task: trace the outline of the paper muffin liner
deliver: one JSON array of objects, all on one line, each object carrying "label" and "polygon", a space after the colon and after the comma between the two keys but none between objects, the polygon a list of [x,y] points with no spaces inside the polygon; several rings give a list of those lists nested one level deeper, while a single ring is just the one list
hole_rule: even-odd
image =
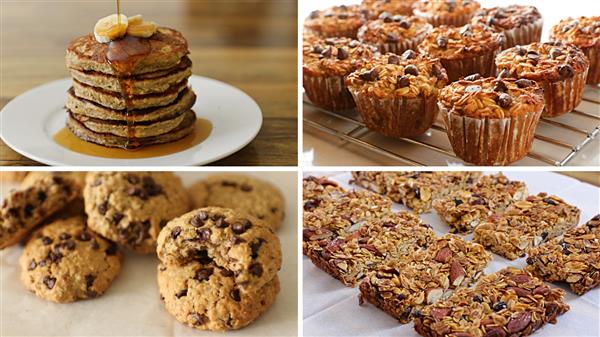
[{"label": "paper muffin liner", "polygon": [[321,36],[325,38],[344,37],[355,39],[357,38],[357,34],[360,27],[353,28],[351,27],[342,28],[343,27],[338,27],[337,26],[335,30],[319,30],[313,29],[313,31],[317,33],[317,35]]},{"label": "paper muffin liner", "polygon": [[499,119],[481,118],[476,118],[458,115],[447,109],[442,104],[438,103],[439,109],[446,127],[449,140],[456,155],[466,162],[482,166],[507,165],[523,158],[531,149],[537,125],[542,113],[542,109],[512,117]]},{"label": "paper muffin liner", "polygon": [[588,71],[586,84],[596,84],[600,83],[600,46],[596,47],[581,48],[582,50],[590,62],[590,66]]},{"label": "paper muffin liner", "polygon": [[353,108],[355,105],[352,96],[345,85],[343,76],[338,76],[320,77],[303,74],[303,84],[306,94],[313,104],[314,104],[325,109],[336,111]]},{"label": "paper muffin liner", "polygon": [[519,45],[527,45],[534,42],[539,42],[541,38],[543,24],[543,20],[541,18],[536,21],[532,23],[519,27],[504,31],[506,39],[502,49],[507,49]]},{"label": "paper muffin liner", "polygon": [[361,116],[367,128],[387,136],[399,138],[406,137],[413,137],[425,133],[435,121],[438,111],[437,100],[437,96],[409,98],[397,98],[381,99],[360,94],[360,92],[350,90],[356,103],[357,109]]},{"label": "paper muffin liner", "polygon": [[418,10],[414,10],[414,16],[424,19],[435,27],[443,25],[459,27],[465,25],[470,22],[471,18],[473,17],[474,13],[465,13],[461,15],[451,15],[445,14],[435,15],[428,13],[422,12]]},{"label": "paper muffin liner", "polygon": [[500,50],[500,46],[494,50],[488,51],[484,54],[472,57],[467,57],[460,59],[441,59],[441,63],[447,72],[449,82],[453,82],[458,80],[462,77],[477,73],[485,77],[495,76],[495,58]]},{"label": "paper muffin liner", "polygon": [[580,104],[587,76],[588,71],[587,69],[583,72],[577,73],[572,77],[564,80],[551,82],[549,81],[537,81],[538,83],[544,90],[545,110],[544,108],[543,116],[548,117],[556,117],[572,111]]}]

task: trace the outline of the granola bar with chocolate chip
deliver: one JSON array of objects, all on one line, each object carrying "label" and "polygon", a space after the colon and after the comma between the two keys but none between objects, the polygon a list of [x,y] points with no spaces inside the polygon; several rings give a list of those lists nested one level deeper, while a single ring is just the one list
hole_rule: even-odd
[{"label": "granola bar with chocolate chip", "polygon": [[596,215],[584,225],[570,229],[561,240],[553,239],[539,247],[533,248],[528,251],[527,266],[528,271],[548,282],[566,282],[575,294],[580,295],[600,285],[600,215]]},{"label": "granola bar with chocolate chip", "polygon": [[420,249],[425,248],[435,239],[435,234],[429,225],[422,223],[419,217],[407,212],[399,212],[379,220],[372,221],[352,232],[329,241],[323,246],[318,245],[308,251],[307,254],[314,264],[348,286],[354,287],[370,271],[377,267],[380,263],[400,259],[409,255]]},{"label": "granola bar with chocolate chip", "polygon": [[474,288],[464,288],[457,291],[447,299],[425,308],[421,312],[415,319],[415,330],[423,336],[430,337],[452,336],[459,337],[471,337],[482,336],[487,337],[526,336],[530,335],[546,323],[556,324],[556,317],[571,309],[564,301],[564,290],[548,287],[544,282],[522,270],[510,267],[482,278]]},{"label": "granola bar with chocolate chip", "polygon": [[529,248],[536,247],[552,238],[559,236],[578,224],[581,211],[576,207],[555,196],[543,193],[532,195],[521,201],[516,202],[509,207],[503,215],[492,215],[474,230],[474,241],[479,243],[490,249],[495,253],[512,260],[524,256]]},{"label": "granola bar with chocolate chip", "polygon": [[500,173],[495,175],[486,175],[481,178],[476,185],[470,188],[452,193],[449,197],[434,200],[433,206],[439,215],[451,228],[451,232],[458,232],[467,233],[472,232],[477,225],[493,214],[502,214],[509,205],[516,201],[520,201],[527,197],[527,189],[524,183],[520,181],[511,181],[507,177]]},{"label": "granola bar with chocolate chip", "polygon": [[366,300],[397,319],[402,323],[408,323],[411,319],[420,315],[422,309],[442,299],[448,298],[457,288],[470,286],[481,276],[485,267],[491,260],[491,255],[479,244],[468,242],[453,234],[447,234],[432,243],[426,250],[416,252],[405,259],[390,261],[381,265],[360,284],[360,302]]}]

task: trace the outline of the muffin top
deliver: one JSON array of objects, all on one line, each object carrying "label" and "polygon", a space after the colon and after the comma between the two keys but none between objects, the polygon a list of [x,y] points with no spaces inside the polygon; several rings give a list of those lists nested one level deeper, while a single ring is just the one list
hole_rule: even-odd
[{"label": "muffin top", "polygon": [[498,49],[503,43],[505,38],[503,33],[497,33],[492,29],[485,25],[479,24],[468,24],[461,27],[440,26],[434,29],[431,32],[419,46],[420,52],[444,59],[459,59],[468,56],[480,55],[489,51]]},{"label": "muffin top", "polygon": [[412,7],[417,0],[362,0],[362,8],[368,10],[373,17],[378,17],[382,12],[387,12],[393,15],[412,15],[413,12]]},{"label": "muffin top", "polygon": [[329,35],[335,35],[335,33],[359,28],[361,26],[366,22],[366,16],[368,16],[368,11],[364,10],[358,5],[343,5],[339,6],[334,6],[324,10],[314,10],[305,20],[304,27],[320,34]]},{"label": "muffin top", "polygon": [[590,17],[569,18],[561,20],[557,25],[552,27],[550,34],[550,38],[554,41],[558,40],[567,43],[575,44],[576,46],[586,48],[584,47],[600,46],[600,16],[594,16]]},{"label": "muffin top", "polygon": [[344,76],[355,70],[358,66],[378,53],[376,47],[348,38],[334,38],[318,39],[310,38],[303,43],[303,72],[313,76]]},{"label": "muffin top", "polygon": [[471,23],[476,23],[485,24],[493,28],[498,32],[515,28],[530,24],[542,19],[543,18],[535,6],[510,5],[506,7],[497,7],[480,9],[472,19]]},{"label": "muffin top", "polygon": [[476,1],[472,0],[420,0],[413,5],[414,12],[418,12],[425,13],[434,15],[438,14],[451,15],[460,15],[473,13],[480,8],[480,4]]},{"label": "muffin top", "polygon": [[399,15],[392,15],[387,12],[383,12],[377,20],[371,21],[360,29],[358,33],[358,39],[363,42],[375,44],[384,43],[396,43],[400,41],[408,40],[423,36],[432,30],[432,26],[424,20],[417,17],[410,17]]},{"label": "muffin top", "polygon": [[448,79],[445,71],[438,60],[425,55],[421,55],[411,50],[407,50],[400,56],[390,53],[372,58],[363,64],[346,78],[346,84],[351,91],[357,91],[365,95],[372,95],[378,98],[400,97],[413,98],[419,96],[426,96],[437,95],[439,90],[447,83]]},{"label": "muffin top", "polygon": [[503,51],[495,58],[499,76],[503,77],[526,78],[532,80],[543,80],[556,81],[572,77],[576,74],[585,71],[589,66],[589,61],[578,47],[557,42],[543,43],[536,42],[531,44],[523,46],[517,46]]},{"label": "muffin top", "polygon": [[517,116],[535,111],[541,111],[544,106],[543,90],[533,81],[525,79],[510,79],[482,78],[478,73],[452,83],[441,90],[439,98],[439,103],[455,114],[475,118],[489,118],[496,119]]}]

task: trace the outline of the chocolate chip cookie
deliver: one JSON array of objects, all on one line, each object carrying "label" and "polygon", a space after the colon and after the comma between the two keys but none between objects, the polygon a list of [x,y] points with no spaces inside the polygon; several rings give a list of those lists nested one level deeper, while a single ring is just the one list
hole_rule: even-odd
[{"label": "chocolate chip cookie", "polygon": [[280,191],[274,186],[267,182],[248,175],[226,174],[211,175],[206,179],[200,181],[188,188],[193,204],[197,208],[211,206],[231,208],[248,214],[252,216],[265,221],[275,230],[280,227],[284,217],[284,198]]},{"label": "chocolate chip cookie", "polygon": [[63,208],[79,195],[78,191],[73,180],[66,178],[50,176],[39,180],[31,186],[24,189],[16,190],[10,193],[5,199],[0,210],[0,249],[2,249],[15,244],[22,240],[33,228]]},{"label": "chocolate chip cookie", "polygon": [[167,309],[176,319],[197,329],[210,330],[227,330],[240,328],[250,323],[272,304],[279,289],[277,273],[281,265],[281,249],[279,240],[270,227],[261,220],[230,209],[215,207],[207,207],[190,212],[169,222],[159,235],[157,252],[161,263],[158,276],[160,290]]},{"label": "chocolate chip cookie", "polygon": [[68,219],[58,220],[36,231],[29,240],[20,259],[22,281],[28,289],[39,297],[48,300],[61,303],[71,302],[81,299],[94,298],[103,294],[108,288],[120,271],[122,256],[115,244],[103,238],[86,228],[84,217],[73,217]]},{"label": "chocolate chip cookie", "polygon": [[279,281],[277,276],[265,284],[256,291],[249,292],[241,290],[235,280],[235,275],[232,271],[221,267],[213,261],[205,265],[200,261],[193,261],[184,266],[171,266],[160,264],[158,268],[158,281],[161,297],[165,304],[166,309],[179,321],[196,329],[221,331],[241,328],[249,324],[269,308],[273,304],[280,289]]},{"label": "chocolate chip cookie", "polygon": [[189,201],[187,194],[179,178],[170,172],[90,172],[87,176],[84,191],[85,209],[89,218],[88,225],[94,231],[109,239],[140,253],[150,253],[156,251],[156,241],[161,228],[165,226],[168,221],[188,211]]},{"label": "chocolate chip cookie", "polygon": [[44,171],[30,171],[22,180],[20,186],[22,188],[26,188],[30,187],[34,185],[36,181],[49,176],[56,176],[65,178],[69,178],[73,180],[78,188],[82,191],[85,184],[85,179],[87,172],[80,172],[72,171],[74,172],[64,171],[58,171],[54,172]]}]

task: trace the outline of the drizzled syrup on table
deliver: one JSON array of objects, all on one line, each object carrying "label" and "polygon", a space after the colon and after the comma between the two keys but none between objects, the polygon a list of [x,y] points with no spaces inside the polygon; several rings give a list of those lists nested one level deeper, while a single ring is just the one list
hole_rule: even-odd
[{"label": "drizzled syrup on table", "polygon": [[53,139],[56,143],[69,150],[79,153],[98,157],[120,159],[135,159],[157,157],[177,153],[193,147],[200,144],[208,138],[212,131],[213,126],[209,120],[203,119],[197,119],[190,134],[179,140],[169,143],[146,146],[139,149],[129,150],[118,148],[110,148],[85,141],[77,137],[66,127],[63,128],[54,135]]}]

